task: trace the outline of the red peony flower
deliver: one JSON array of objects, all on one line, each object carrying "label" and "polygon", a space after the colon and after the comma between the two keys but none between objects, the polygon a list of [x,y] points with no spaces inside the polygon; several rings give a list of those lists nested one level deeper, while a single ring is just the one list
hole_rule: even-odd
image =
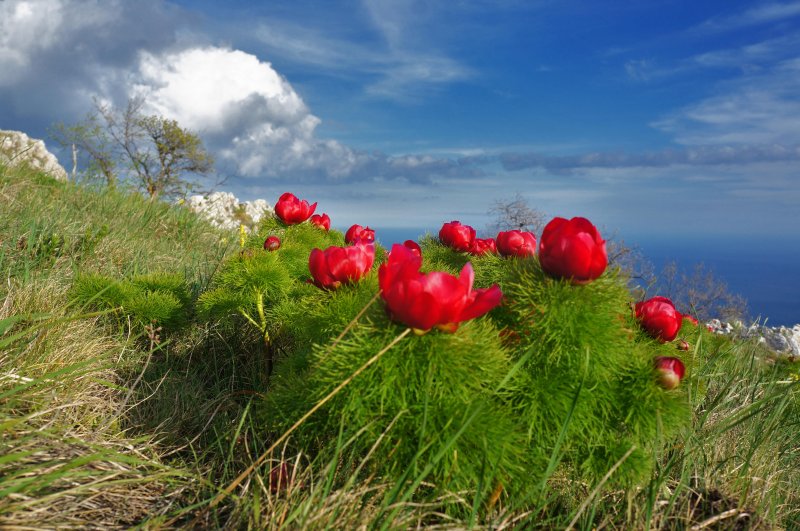
[{"label": "red peony flower", "polygon": [[536,239],[534,234],[517,230],[503,231],[499,232],[496,239],[497,249],[502,256],[514,256],[521,257],[534,256],[536,251]]},{"label": "red peony flower", "polygon": [[421,259],[422,255],[422,250],[418,243],[413,240],[407,240],[403,242],[403,246],[410,250],[412,253]]},{"label": "red peony flower", "polygon": [[276,236],[273,235],[266,238],[266,239],[263,245],[264,249],[268,251],[274,251],[280,248],[281,244],[281,240]]},{"label": "red peony flower", "polygon": [[315,285],[323,289],[336,289],[342,284],[356,282],[370,271],[374,261],[375,249],[373,242],[364,242],[357,240],[353,245],[345,247],[330,246],[324,252],[316,248],[312,250],[309,259],[309,268]]},{"label": "red peony flower", "polygon": [[310,217],[310,223],[326,231],[329,231],[331,222],[330,217],[325,213],[321,214],[323,215],[316,214]]},{"label": "red peony flower", "polygon": [[359,239],[366,242],[374,242],[375,238],[375,231],[367,226],[368,227],[363,227],[357,224],[353,224],[345,233],[345,242],[350,244]]},{"label": "red peony flower", "polygon": [[461,322],[483,315],[501,303],[502,293],[497,285],[484,289],[472,289],[474,274],[471,264],[467,263],[458,277],[442,272],[421,273],[419,269],[421,265],[421,258],[405,246],[394,244],[388,259],[379,269],[379,281],[382,295],[391,318],[412,328],[420,334],[435,327],[448,332],[455,332]]},{"label": "red peony flower", "polygon": [[543,231],[539,247],[539,259],[543,270],[552,276],[570,279],[575,284],[585,284],[599,277],[604,271],[607,265],[607,258],[605,242],[594,225],[587,219],[580,217],[575,217],[569,220],[558,217],[548,223]]},{"label": "red peony flower", "polygon": [[311,205],[305,200],[300,200],[292,194],[288,192],[281,195],[274,208],[275,213],[282,222],[288,225],[298,224],[304,222],[313,214],[317,204],[316,202]]},{"label": "red peony flower", "polygon": [[659,383],[664,389],[669,390],[673,389],[678,386],[685,373],[685,367],[683,363],[680,359],[673,357],[656,357],[655,364],[658,375],[658,379]]},{"label": "red peony flower", "polygon": [[448,223],[444,223],[439,232],[439,238],[441,243],[457,251],[465,252],[469,250],[472,244],[475,239],[476,233],[475,229],[467,225],[463,225],[458,221],[452,221]]},{"label": "red peony flower", "polygon": [[476,256],[482,256],[488,254],[497,254],[497,248],[495,240],[492,238],[481,239],[476,237],[469,249],[469,253]]},{"label": "red peony flower", "polygon": [[698,326],[699,324],[698,320],[694,317],[688,314],[682,314],[682,318],[690,322],[693,326]]},{"label": "red peony flower", "polygon": [[671,300],[665,297],[658,296],[635,304],[635,314],[641,325],[648,334],[662,342],[672,341],[677,335],[682,323],[682,316],[675,308]]}]

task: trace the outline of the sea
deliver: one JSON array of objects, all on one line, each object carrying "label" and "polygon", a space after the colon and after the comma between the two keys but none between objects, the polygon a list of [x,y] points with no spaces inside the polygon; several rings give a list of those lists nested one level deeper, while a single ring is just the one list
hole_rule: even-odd
[{"label": "sea", "polygon": [[[800,236],[789,237],[769,236],[697,235],[675,237],[667,236],[654,237],[637,235],[629,236],[623,234],[623,239],[627,245],[636,246],[653,265],[657,274],[667,263],[675,261],[680,271],[690,273],[699,262],[718,279],[726,283],[730,292],[741,295],[747,300],[749,313],[752,319],[770,326],[791,326],[800,323]],[[401,243],[408,239],[417,239],[427,233],[436,234],[439,229],[419,228],[377,227],[375,236],[387,249],[393,243]]]}]

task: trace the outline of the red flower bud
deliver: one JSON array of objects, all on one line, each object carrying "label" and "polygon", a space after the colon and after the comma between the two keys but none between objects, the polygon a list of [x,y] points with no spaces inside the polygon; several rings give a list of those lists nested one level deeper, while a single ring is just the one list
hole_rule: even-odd
[{"label": "red flower bud", "polygon": [[325,213],[321,214],[323,215],[316,214],[310,217],[310,223],[326,231],[329,231],[331,222],[330,217]]},{"label": "red flower bud", "polygon": [[690,347],[689,343],[686,341],[682,339],[678,340],[678,341],[676,346],[678,350],[684,351],[688,351]]},{"label": "red flower bud", "polygon": [[497,248],[495,240],[491,238],[481,239],[476,237],[469,249],[469,253],[476,256],[482,256],[490,253],[493,254],[497,254]]},{"label": "red flower bud", "polygon": [[476,230],[467,225],[463,225],[458,221],[452,221],[448,223],[444,223],[439,232],[439,238],[441,243],[457,251],[465,252],[469,250],[476,236]]},{"label": "red flower bud", "polygon": [[274,208],[276,214],[281,221],[288,225],[298,224],[304,222],[313,214],[317,204],[316,202],[311,205],[305,200],[300,200],[292,194],[288,192],[281,195]]},{"label": "red flower bud", "polygon": [[696,326],[700,325],[699,324],[698,320],[694,317],[688,314],[682,314],[682,318],[685,320],[689,321],[692,325]]},{"label": "red flower bud", "polygon": [[375,231],[367,226],[368,227],[363,227],[357,224],[353,224],[345,233],[345,243],[351,244],[359,239],[365,242],[374,242],[375,238]]},{"label": "red flower bud", "polygon": [[330,246],[324,252],[316,248],[312,250],[309,259],[309,269],[313,278],[313,283],[323,289],[337,289],[341,284],[355,282],[368,273],[372,266],[374,261],[375,248],[373,243],[356,240],[352,246],[344,247]]},{"label": "red flower bud", "polygon": [[506,257],[513,256],[521,257],[534,256],[536,251],[536,239],[534,234],[517,230],[503,231],[498,233],[496,240],[498,250],[501,255]]},{"label": "red flower bud", "polygon": [[664,389],[669,390],[673,389],[678,386],[685,373],[685,367],[683,363],[680,359],[673,357],[656,357],[655,362],[656,370],[658,374],[658,382]]},{"label": "red flower bud", "polygon": [[263,245],[264,249],[268,251],[274,251],[280,248],[281,244],[281,240],[276,236],[273,235],[266,238],[266,239]]},{"label": "red flower bud", "polygon": [[682,323],[682,316],[675,308],[671,300],[665,297],[654,297],[648,300],[636,303],[635,308],[635,314],[641,325],[648,334],[662,342],[672,341],[677,335]]},{"label": "red flower bud", "polygon": [[459,323],[482,315],[501,303],[502,293],[497,285],[484,289],[472,289],[474,274],[471,264],[467,263],[462,270],[459,277],[443,272],[420,273],[421,259],[410,249],[402,245],[394,244],[388,259],[379,269],[379,281],[382,296],[392,319],[405,324],[418,331],[427,331],[434,327],[453,333],[458,327]]},{"label": "red flower bud", "polygon": [[281,462],[270,470],[269,477],[269,487],[270,491],[273,495],[285,490],[288,489],[294,473],[294,468],[292,465],[285,462]]},{"label": "red flower bud", "polygon": [[607,256],[605,242],[601,237],[596,227],[586,218],[576,217],[569,220],[558,217],[550,221],[544,229],[542,235],[539,248],[539,259],[543,270],[552,276],[570,279],[575,284],[585,284],[599,277],[604,271],[607,265]]}]

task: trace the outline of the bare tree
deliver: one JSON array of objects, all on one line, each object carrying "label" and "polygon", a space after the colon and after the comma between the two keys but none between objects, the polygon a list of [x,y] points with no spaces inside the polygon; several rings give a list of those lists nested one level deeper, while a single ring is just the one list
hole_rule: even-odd
[{"label": "bare tree", "polygon": [[96,100],[94,109],[83,122],[70,126],[60,124],[55,127],[55,138],[63,145],[75,145],[87,154],[90,160],[89,170],[104,176],[107,185],[114,185],[119,177],[130,181],[146,193],[151,198],[184,196],[198,185],[197,179],[212,174],[214,161],[197,135],[181,127],[176,121],[157,115],[146,115],[143,111],[145,100],[141,98],[131,98],[125,108],[120,110]]},{"label": "bare tree", "polygon": [[712,318],[718,318],[729,321],[736,320],[744,320],[748,318],[747,301],[743,296],[730,292],[727,283],[717,277],[701,263],[695,264],[691,272],[681,271],[675,262],[671,262],[665,265],[658,280],[653,287],[658,293],[668,297],[675,303],[681,312],[694,314],[699,320],[708,320]]},{"label": "bare tree", "polygon": [[519,192],[512,198],[495,201],[489,212],[493,219],[487,228],[487,232],[491,234],[495,234],[500,231],[517,230],[532,232],[537,235],[540,235],[545,223],[545,214],[537,209],[530,207],[527,201]]},{"label": "bare tree", "polygon": [[652,286],[656,280],[653,263],[645,257],[640,248],[635,245],[629,245],[614,232],[606,238],[606,248],[609,267],[617,267],[627,279],[629,288],[639,294],[643,294],[648,286]]}]

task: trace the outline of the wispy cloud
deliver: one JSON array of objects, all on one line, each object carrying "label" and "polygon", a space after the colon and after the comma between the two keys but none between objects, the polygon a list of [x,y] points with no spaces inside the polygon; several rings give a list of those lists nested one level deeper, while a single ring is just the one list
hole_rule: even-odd
[{"label": "wispy cloud", "polygon": [[447,31],[448,27],[441,25],[443,12],[441,4],[424,0],[413,0],[406,2],[398,2],[391,0],[361,0],[373,23],[383,37],[393,65],[385,72],[383,78],[367,87],[367,93],[401,99],[404,94],[411,94],[415,86],[420,84],[432,86],[463,80],[475,75],[473,70],[448,53],[446,49],[439,40],[441,31]]},{"label": "wispy cloud", "polygon": [[366,23],[362,31],[372,34],[367,40],[362,33],[356,36],[337,33],[327,26],[315,26],[285,18],[272,18],[261,21],[254,32],[255,37],[273,54],[299,64],[310,65],[330,74],[353,78],[362,76],[365,95],[403,101],[413,101],[426,91],[473,77],[477,72],[450,54],[437,40],[435,32],[429,31],[433,21],[440,13],[431,2],[386,2],[375,0],[363,0],[362,7],[366,14]]},{"label": "wispy cloud", "polygon": [[702,67],[721,68],[736,68],[748,70],[748,66],[753,67],[758,67],[776,62],[795,55],[800,47],[800,32],[793,32],[779,37],[763,40],[738,47],[714,50],[692,56],[684,62],[698,65]]},{"label": "wispy cloud", "polygon": [[516,171],[533,168],[540,168],[558,174],[568,174],[580,170],[598,168],[661,168],[680,165],[701,166],[726,165],[734,164],[743,165],[766,161],[775,162],[800,160],[800,144],[788,145],[701,146],[682,148],[673,148],[644,153],[604,152],[595,152],[569,156],[550,156],[534,153],[508,153],[498,156],[503,168],[509,171]]},{"label": "wispy cloud", "polygon": [[267,50],[275,56],[284,58],[295,63],[313,66],[328,72],[335,72],[350,76],[354,72],[377,74],[387,69],[391,63],[387,53],[365,43],[327,34],[324,30],[288,20],[280,19],[263,19],[256,27],[253,34],[258,40],[267,46]]},{"label": "wispy cloud", "polygon": [[473,76],[474,72],[469,68],[450,58],[441,56],[405,54],[398,57],[398,62],[385,70],[377,82],[369,84],[366,88],[366,93],[375,96],[379,96],[401,101],[413,101],[418,97],[420,90],[432,89],[445,84],[461,81]]},{"label": "wispy cloud", "polygon": [[715,71],[733,70],[737,73],[750,74],[764,70],[784,60],[793,58],[800,47],[800,32],[792,32],[781,36],[757,41],[739,46],[714,49],[679,59],[658,61],[652,58],[642,59],[629,59],[623,65],[627,77],[638,82],[655,82],[680,76],[691,75],[700,71],[717,70]]},{"label": "wispy cloud", "polygon": [[627,77],[638,82],[649,82],[669,77],[686,71],[687,65],[683,64],[679,64],[669,67],[660,65],[653,59],[632,59],[627,61],[623,64]]},{"label": "wispy cloud", "polygon": [[757,73],[743,76],[720,85],[716,94],[672,113],[660,120],[653,122],[651,126],[673,135],[676,142],[688,145],[709,144],[792,144],[800,142],[800,63],[800,56],[779,63],[773,67]]},{"label": "wispy cloud", "polygon": [[800,2],[787,2],[785,3],[769,3],[756,6],[733,14],[714,17],[707,20],[698,26],[694,30],[701,33],[731,31],[746,27],[781,21],[787,19],[800,16]]}]

